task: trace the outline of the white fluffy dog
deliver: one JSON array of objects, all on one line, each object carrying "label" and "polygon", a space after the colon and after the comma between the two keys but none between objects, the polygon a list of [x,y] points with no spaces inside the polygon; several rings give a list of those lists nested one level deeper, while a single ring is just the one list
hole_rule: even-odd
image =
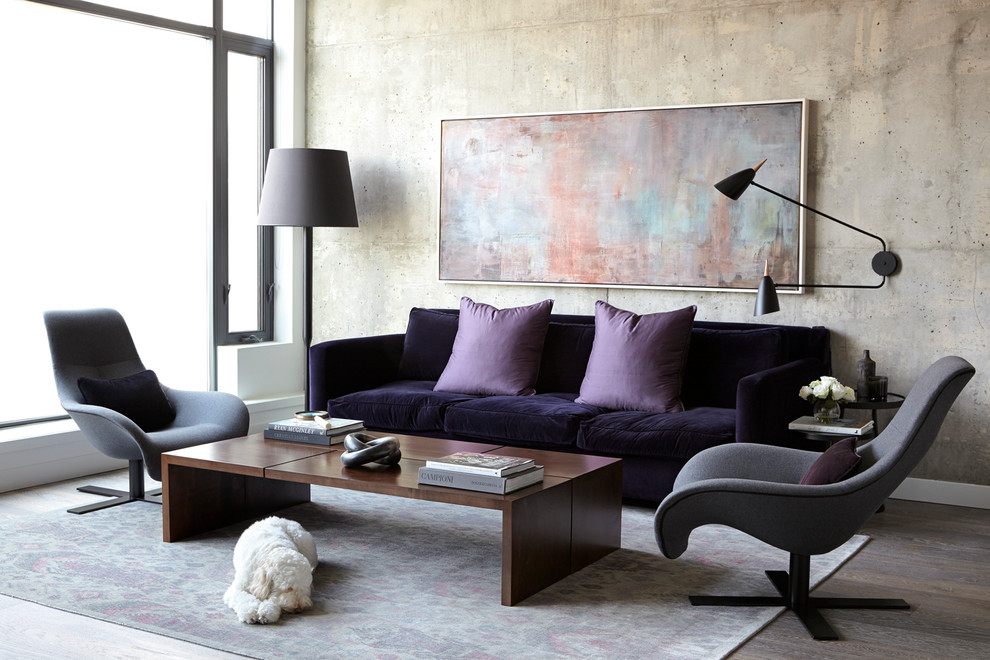
[{"label": "white fluffy dog", "polygon": [[233,558],[235,578],[222,599],[235,612],[241,622],[265,624],[277,622],[282,611],[298,613],[311,606],[312,573],[318,562],[316,547],[312,535],[297,522],[277,517],[270,517],[254,523],[241,535],[234,549]]}]

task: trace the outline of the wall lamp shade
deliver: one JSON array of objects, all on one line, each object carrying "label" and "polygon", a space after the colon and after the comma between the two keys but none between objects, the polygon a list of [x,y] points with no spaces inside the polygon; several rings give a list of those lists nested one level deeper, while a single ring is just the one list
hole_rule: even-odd
[{"label": "wall lamp shade", "polygon": [[258,225],[312,227],[358,227],[358,222],[347,153],[339,150],[292,148],[270,150],[258,215]]},{"label": "wall lamp shade", "polygon": [[308,355],[312,336],[312,260],[314,227],[358,227],[358,222],[347,152],[336,150],[297,148],[270,149],[258,214],[258,225],[304,227],[304,281],[302,294],[304,302],[302,331],[305,369],[304,402],[308,409],[325,406],[326,402],[310,402],[310,375]]},{"label": "wall lamp shade", "polygon": [[776,291],[776,287],[769,273],[769,263],[765,262],[765,272],[759,283],[754,311],[754,316],[759,316],[775,312],[780,311],[779,300]]},{"label": "wall lamp shade", "polygon": [[779,311],[779,303],[776,292],[776,287],[843,288],[878,289],[885,284],[887,276],[891,275],[897,270],[899,263],[896,255],[887,250],[886,241],[880,237],[815,209],[755,182],[756,173],[766,161],[765,159],[756,166],[739,171],[718,182],[714,186],[717,190],[732,200],[737,200],[752,185],[820,216],[879,241],[882,247],[881,251],[875,254],[871,263],[873,271],[881,277],[881,282],[873,285],[824,284],[806,283],[774,283],[769,273],[769,262],[765,266],[765,272],[759,284],[756,306],[754,314],[759,315]]}]

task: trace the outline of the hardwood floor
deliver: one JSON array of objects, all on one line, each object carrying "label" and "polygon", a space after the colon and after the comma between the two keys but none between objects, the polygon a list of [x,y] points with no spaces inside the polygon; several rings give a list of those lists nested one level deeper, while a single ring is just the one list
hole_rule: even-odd
[{"label": "hardwood floor", "polygon": [[[820,595],[905,598],[913,607],[908,611],[827,610],[823,613],[842,638],[836,642],[816,642],[810,638],[795,616],[785,613],[730,656],[733,660],[780,659],[985,657],[990,646],[990,510],[890,500],[884,512],[874,516],[863,529],[873,540],[813,594]],[[73,660],[143,658],[213,659],[241,657],[0,595],[0,659],[69,658]],[[77,486],[90,483],[126,489],[126,470],[95,477],[0,494],[0,520],[93,502],[95,497],[74,491]],[[768,595],[773,591],[767,581]]]},{"label": "hardwood floor", "polygon": [[840,636],[840,641],[825,642],[812,640],[796,617],[786,612],[731,656],[733,660],[777,658],[799,659],[844,658],[985,658],[990,652],[990,510],[938,505],[889,499],[884,511],[873,516],[862,531],[872,538],[868,545],[812,594],[820,596],[903,598],[911,605],[911,610],[823,610],[823,614]]}]

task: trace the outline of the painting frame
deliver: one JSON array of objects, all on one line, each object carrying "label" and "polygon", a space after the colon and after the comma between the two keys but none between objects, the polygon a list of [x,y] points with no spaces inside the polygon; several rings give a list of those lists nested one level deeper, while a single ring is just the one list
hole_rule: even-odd
[{"label": "painting frame", "polygon": [[438,277],[445,283],[753,292],[769,260],[775,280],[803,283],[805,266],[805,209],[754,188],[735,202],[719,194],[712,185],[723,177],[769,159],[759,172],[758,182],[804,203],[806,190],[808,103],[807,99],[441,119],[441,167],[438,224]]}]

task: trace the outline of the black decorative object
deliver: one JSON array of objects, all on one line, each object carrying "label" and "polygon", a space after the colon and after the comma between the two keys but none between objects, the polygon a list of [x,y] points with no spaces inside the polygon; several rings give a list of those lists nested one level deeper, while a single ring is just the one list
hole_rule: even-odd
[{"label": "black decorative object", "polygon": [[870,357],[869,350],[863,350],[863,356],[857,363],[857,398],[863,400],[871,398],[869,383],[870,377],[876,376],[876,363]]},{"label": "black decorative object", "polygon": [[879,284],[871,285],[855,285],[794,283],[774,284],[770,278],[768,261],[765,267],[765,274],[759,286],[754,316],[779,311],[779,304],[775,287],[844,288],[875,289],[881,288],[885,284],[887,276],[892,275],[899,266],[897,256],[888,251],[886,243],[882,238],[822,212],[759,184],[754,181],[757,171],[766,161],[766,159],[756,166],[743,170],[729,176],[715,184],[716,190],[736,201],[751,184],[778,197],[853,230],[878,240],[881,244],[882,250],[874,255],[871,265],[875,273],[883,277]]},{"label": "black decorative object", "polygon": [[344,439],[344,445],[347,450],[341,456],[341,462],[346,467],[356,467],[372,462],[388,466],[397,465],[401,458],[401,453],[398,440],[392,436],[377,437],[363,431],[346,435]]},{"label": "black decorative object", "polygon": [[869,376],[867,385],[868,397],[871,402],[882,402],[887,400],[888,392],[888,378],[884,376]]}]

